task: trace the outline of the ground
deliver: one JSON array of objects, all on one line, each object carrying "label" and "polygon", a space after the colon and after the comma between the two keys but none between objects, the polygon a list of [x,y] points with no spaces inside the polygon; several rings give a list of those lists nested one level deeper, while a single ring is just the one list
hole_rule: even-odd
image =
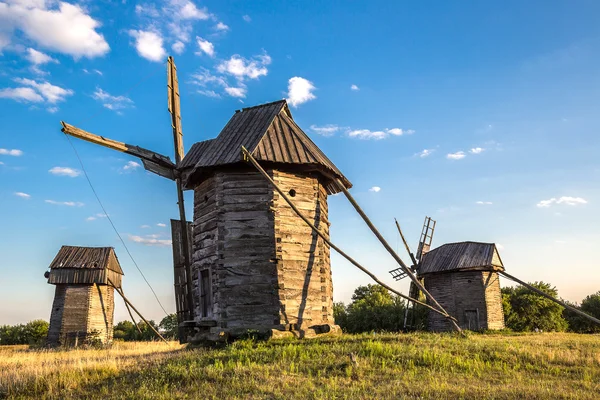
[{"label": "ground", "polygon": [[219,349],[189,349],[175,343],[117,343],[109,349],[81,350],[36,350],[21,346],[0,346],[0,398],[150,398],[154,399],[181,398],[329,398],[486,399],[598,399],[600,391],[600,336],[571,334],[471,334],[465,338],[452,334],[417,333],[413,334],[381,334],[345,335],[339,338],[303,340],[276,340],[267,342],[241,341]]}]

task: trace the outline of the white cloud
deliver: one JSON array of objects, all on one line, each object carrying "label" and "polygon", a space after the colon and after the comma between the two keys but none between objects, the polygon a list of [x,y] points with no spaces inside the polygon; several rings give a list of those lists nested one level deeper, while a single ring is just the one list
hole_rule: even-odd
[{"label": "white cloud", "polygon": [[459,152],[451,153],[450,153],[445,156],[449,159],[456,160],[464,159],[462,158],[466,157],[465,153],[462,151],[457,151]]},{"label": "white cloud", "polygon": [[247,97],[246,96],[247,90],[245,87],[227,87],[224,89],[226,93],[232,97],[243,98]]},{"label": "white cloud", "polygon": [[28,194],[23,192],[15,192],[14,195],[20,197],[24,199],[30,199],[31,197],[32,196]]},{"label": "white cloud", "polygon": [[328,124],[323,126],[311,125],[310,128],[311,130],[316,133],[323,136],[332,136],[341,129],[338,125],[330,124]]},{"label": "white cloud", "polygon": [[68,201],[62,202],[51,200],[45,200],[45,202],[50,204],[57,205],[62,205],[72,207],[80,207],[84,206],[84,203],[78,202]]},{"label": "white cloud", "polygon": [[150,225],[142,225],[141,227],[142,229],[146,229],[150,228]]},{"label": "white cloud", "polygon": [[166,227],[166,224],[162,223],[157,223],[156,225],[159,227]]},{"label": "white cloud", "polygon": [[244,21],[249,23],[249,21],[250,23],[252,19],[251,18],[249,15],[244,15],[242,18]]},{"label": "white cloud", "polygon": [[221,76],[213,75],[207,68],[203,68],[198,72],[191,76],[192,80],[192,83],[202,87],[205,87],[209,85],[215,85],[224,87],[228,86],[225,78]]},{"label": "white cloud", "polygon": [[93,72],[101,76],[103,76],[103,74],[100,70],[96,69],[93,69]]},{"label": "white cloud", "polygon": [[76,177],[80,175],[81,171],[74,169],[66,167],[52,167],[48,172],[54,175],[67,176],[72,177]]},{"label": "white cloud", "polygon": [[53,63],[58,63],[58,61],[50,56],[42,52],[36,50],[32,48],[28,48],[27,50],[27,54],[26,58],[33,64],[36,65],[40,65],[52,62]]},{"label": "white cloud", "polygon": [[386,129],[381,131],[372,131],[368,129],[364,129],[352,130],[348,131],[348,136],[361,139],[374,139],[378,140],[380,139],[384,139],[390,136],[401,136],[405,134],[411,134],[415,132],[412,130],[403,130],[399,128],[394,128],[390,129]]},{"label": "white cloud", "polygon": [[315,99],[317,97],[312,93],[316,88],[311,81],[301,77],[291,77],[288,82],[288,101],[294,108],[308,101]]},{"label": "white cloud", "polygon": [[97,87],[95,91],[92,95],[92,98],[102,103],[103,106],[108,109],[114,111],[120,111],[120,110],[133,107],[133,101],[129,98],[125,96],[115,96],[111,95],[107,92],[103,91],[101,88]]},{"label": "white cloud", "polygon": [[478,154],[482,153],[485,149],[484,149],[480,147],[475,147],[477,148],[473,148],[468,151],[472,154]]},{"label": "white cloud", "polygon": [[180,41],[176,41],[172,46],[172,50],[177,54],[182,54],[185,48],[185,44],[184,43]]},{"label": "white cloud", "polygon": [[203,53],[206,54],[211,57],[214,57],[215,53],[214,48],[214,44],[198,36],[196,36],[196,40],[199,48],[199,51],[194,54],[198,55],[202,55]]},{"label": "white cloud", "polygon": [[230,59],[223,62],[217,66],[217,71],[221,73],[228,74],[233,76],[240,81],[242,81],[247,78],[252,79],[256,79],[262,76],[266,76],[268,73],[267,65],[271,64],[271,57],[266,54],[255,56],[249,60],[237,55],[233,55]]},{"label": "white cloud", "polygon": [[150,237],[144,237],[133,235],[128,235],[129,239],[134,242],[139,243],[150,246],[169,246],[173,243],[172,242],[171,240],[163,239],[158,239]]},{"label": "white cloud", "polygon": [[415,155],[417,155],[422,158],[428,157],[430,155],[436,150],[434,149],[425,149],[420,152]]},{"label": "white cloud", "polygon": [[59,111],[59,108],[54,106],[53,107],[49,107],[48,106],[47,111],[53,114]]},{"label": "white cloud", "polygon": [[542,208],[547,208],[555,204],[562,204],[572,206],[587,204],[587,200],[580,197],[563,196],[559,198],[553,198],[545,200],[540,201],[536,206]]},{"label": "white cloud", "polygon": [[23,151],[18,149],[8,149],[0,148],[0,155],[19,156],[23,155]]},{"label": "white cloud", "polygon": [[140,56],[149,60],[157,62],[164,61],[166,54],[166,52],[163,46],[163,39],[160,33],[156,31],[129,30],[129,35],[135,39],[135,48]]},{"label": "white cloud", "polygon": [[160,14],[157,8],[152,4],[145,4],[143,5],[140,4],[136,5],[135,10],[136,14],[141,15],[146,15],[153,18],[157,18],[161,15]]},{"label": "white cloud", "polygon": [[226,31],[230,29],[229,26],[228,26],[222,22],[218,22],[215,26],[215,29],[222,32]]},{"label": "white cloud", "polygon": [[179,18],[185,20],[205,20],[209,19],[211,15],[208,12],[206,8],[198,9],[194,3],[188,0],[170,0],[169,5],[172,9],[176,10],[176,13]]},{"label": "white cloud", "polygon": [[221,98],[221,95],[217,93],[213,90],[197,90],[197,94],[198,93],[205,96],[215,98]]},{"label": "white cloud", "polygon": [[95,30],[102,25],[94,19],[80,6],[60,1],[42,1],[12,0],[7,3],[0,3],[0,20],[4,31],[3,42],[7,44],[18,36],[13,34],[15,30],[19,30],[28,38],[43,48],[70,55],[76,59],[82,57],[91,58],[104,55],[111,49],[102,35]]},{"label": "white cloud", "polygon": [[103,213],[98,213],[93,216],[86,218],[86,221],[92,221],[97,219],[98,218],[104,218],[108,217],[108,215]]},{"label": "white cloud", "polygon": [[123,168],[123,170],[127,171],[131,171],[141,167],[141,164],[137,163],[139,162],[132,161],[128,161],[126,165]]},{"label": "white cloud", "polygon": [[381,188],[377,186],[374,186],[370,188],[369,191],[374,192],[376,193],[381,191]]},{"label": "white cloud", "polygon": [[476,204],[479,205],[492,205],[493,203],[489,201],[476,201]]},{"label": "white cloud", "polygon": [[21,102],[43,102],[44,98],[38,93],[34,89],[27,87],[19,87],[17,88],[6,88],[0,89],[0,98],[10,99]]},{"label": "white cloud", "polygon": [[357,85],[353,84],[352,84],[350,88],[353,91],[359,91],[360,89]]},{"label": "white cloud", "polygon": [[[65,89],[55,85],[53,85],[46,81],[37,82],[37,81],[25,78],[15,78],[14,81],[23,85],[28,86],[34,89],[48,102],[53,104],[58,102],[65,101],[67,97],[72,95],[75,93],[69,89]],[[38,100],[32,100],[35,101],[40,101]]]}]

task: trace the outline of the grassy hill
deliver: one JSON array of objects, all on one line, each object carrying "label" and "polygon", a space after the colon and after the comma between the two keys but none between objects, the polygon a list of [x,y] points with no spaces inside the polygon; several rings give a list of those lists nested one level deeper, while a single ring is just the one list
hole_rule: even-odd
[{"label": "grassy hill", "polygon": [[472,334],[465,338],[449,334],[416,333],[418,334],[346,335],[339,338],[298,341],[283,340],[264,342],[240,341],[221,349],[189,349],[174,343],[117,343],[107,350],[74,350],[68,351],[30,350],[25,346],[0,346],[0,398],[89,398],[93,399],[122,398],[326,398],[333,399],[356,398],[510,399],[515,398],[540,399],[598,399],[600,391],[600,337],[596,335],[558,334]]}]

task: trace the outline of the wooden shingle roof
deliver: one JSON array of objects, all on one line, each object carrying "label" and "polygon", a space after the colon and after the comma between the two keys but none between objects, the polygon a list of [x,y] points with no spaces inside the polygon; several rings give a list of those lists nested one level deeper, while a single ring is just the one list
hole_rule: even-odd
[{"label": "wooden shingle roof", "polygon": [[352,186],[348,180],[314,143],[302,129],[295,123],[285,100],[242,109],[234,114],[217,138],[197,143],[192,147],[181,163],[180,168],[192,168],[188,180],[193,180],[193,176],[216,167],[243,162],[241,150],[242,145],[259,161],[291,165],[300,165],[320,171],[330,182],[327,188],[329,193],[336,193],[340,191],[332,181],[331,177],[339,178],[348,189]]},{"label": "wooden shingle roof", "polygon": [[89,247],[67,246],[62,246],[58,253],[50,265],[50,270],[65,269],[76,269],[99,270],[106,269],[117,273],[123,276],[123,271],[112,247]]},{"label": "wooden shingle roof", "polygon": [[503,264],[494,243],[466,242],[453,243],[445,244],[424,254],[418,269],[418,276],[428,274],[452,271],[469,270],[504,270]]}]

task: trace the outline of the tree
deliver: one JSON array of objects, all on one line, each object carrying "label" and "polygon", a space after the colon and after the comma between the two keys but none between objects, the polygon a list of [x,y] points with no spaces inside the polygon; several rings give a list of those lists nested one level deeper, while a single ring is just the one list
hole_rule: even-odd
[{"label": "tree", "polygon": [[[581,333],[600,333],[600,326],[585,318],[575,313],[565,309],[563,315],[568,322],[570,331]],[[586,297],[582,302],[580,306],[576,304],[568,303],[570,305],[596,318],[600,319],[600,291]]]},{"label": "tree", "polygon": [[[506,326],[511,329],[517,331],[533,331],[537,329],[544,331],[562,331],[566,330],[568,326],[567,322],[563,316],[563,311],[564,307],[534,292],[523,286],[502,288],[503,301],[503,305],[505,316]],[[556,288],[547,283],[541,282],[537,282],[530,284],[555,298],[558,294]]]},{"label": "tree", "polygon": [[178,337],[178,321],[176,313],[172,313],[161,320],[159,327],[162,331],[161,333],[165,338],[170,339],[174,339]]},{"label": "tree", "polygon": [[21,344],[38,345],[42,344],[45,340],[47,336],[49,326],[48,322],[41,320],[33,320],[24,325],[20,324],[12,326],[7,325],[3,326],[0,326],[0,344],[5,345],[17,345]]},{"label": "tree", "polygon": [[370,284],[366,286],[361,286],[356,289],[352,297],[352,302],[346,307],[341,303],[334,304],[334,315],[336,321],[344,331],[352,333],[375,331],[398,331],[402,329],[405,306],[403,300],[397,296],[392,294],[386,289],[379,285]]}]

